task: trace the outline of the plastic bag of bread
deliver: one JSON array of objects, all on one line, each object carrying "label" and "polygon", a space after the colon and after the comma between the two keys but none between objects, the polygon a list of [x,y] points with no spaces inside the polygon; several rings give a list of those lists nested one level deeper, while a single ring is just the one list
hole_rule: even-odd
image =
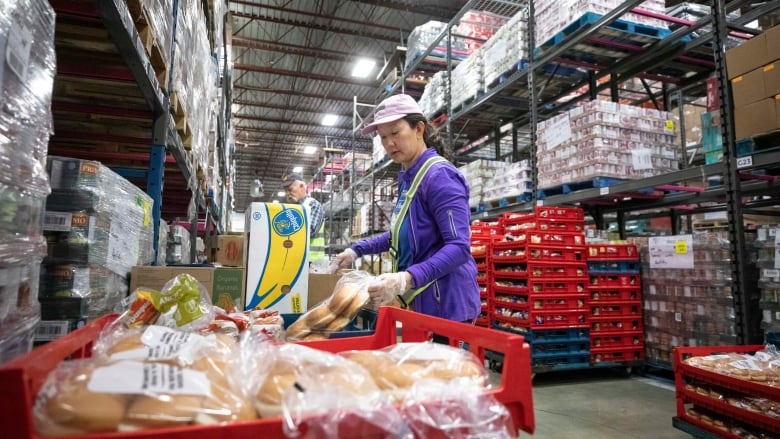
[{"label": "plastic bag of bread", "polygon": [[370,351],[347,351],[339,354],[360,364],[371,373],[379,388],[391,394],[398,400],[404,399],[411,388],[427,380],[435,380],[451,383],[455,382],[475,385],[483,389],[488,388],[489,382],[488,375],[484,368],[471,352],[445,345],[429,342],[420,343],[401,343],[378,350]]},{"label": "plastic bag of bread", "polygon": [[250,400],[233,377],[240,366],[233,360],[236,356],[233,348],[218,342],[214,346],[202,350],[201,355],[185,367],[177,361],[146,361],[135,359],[110,359],[99,356],[84,360],[64,361],[49,375],[36,400],[33,415],[37,431],[43,435],[81,434],[98,432],[127,431],[198,424],[212,424],[253,419],[257,416]]},{"label": "plastic bag of bread", "polygon": [[413,437],[431,439],[487,438],[512,439],[518,437],[513,432],[513,423],[509,410],[492,395],[486,394],[483,387],[470,380],[457,379],[457,384],[436,379],[422,379],[410,389],[403,401],[401,410]]},{"label": "plastic bag of bread", "polygon": [[367,290],[374,276],[362,271],[353,271],[343,275],[336,284],[331,295],[324,301],[300,316],[295,322],[288,327],[286,333],[288,339],[295,340],[326,339],[331,333],[341,331],[356,317],[361,308],[367,304],[370,297]]},{"label": "plastic bag of bread", "polygon": [[[285,420],[283,424],[287,435],[291,437],[299,436],[299,430],[306,430],[308,437],[338,437],[339,426],[347,419],[356,417],[366,421],[378,431],[398,437],[402,426],[400,414],[389,396],[379,391],[370,374],[359,365],[335,354],[291,343],[280,344],[257,339],[242,340],[240,352],[244,368],[245,386],[251,392],[258,415],[263,418],[284,416]],[[315,414],[327,414],[312,418]]]}]

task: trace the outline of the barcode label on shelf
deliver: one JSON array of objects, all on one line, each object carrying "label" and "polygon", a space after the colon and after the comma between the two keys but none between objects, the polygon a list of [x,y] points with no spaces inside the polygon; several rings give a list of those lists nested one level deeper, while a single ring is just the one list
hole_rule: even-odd
[{"label": "barcode label on shelf", "polygon": [[69,321],[41,321],[36,329],[34,337],[34,341],[51,341],[63,336],[68,333]]},{"label": "barcode label on shelf", "polygon": [[5,56],[6,61],[10,69],[22,82],[27,81],[27,71],[32,43],[32,34],[29,28],[12,21],[10,30],[8,33],[8,41]]},{"label": "barcode label on shelf", "polygon": [[602,195],[608,195],[610,191],[609,192],[609,187],[602,187],[599,192],[601,196]]},{"label": "barcode label on shelf", "polygon": [[543,206],[544,204],[544,200],[537,200],[536,205],[537,206]]},{"label": "barcode label on shelf", "polygon": [[60,212],[46,211],[44,219],[43,229],[46,231],[68,232],[71,228],[72,220],[72,214],[68,212]]}]

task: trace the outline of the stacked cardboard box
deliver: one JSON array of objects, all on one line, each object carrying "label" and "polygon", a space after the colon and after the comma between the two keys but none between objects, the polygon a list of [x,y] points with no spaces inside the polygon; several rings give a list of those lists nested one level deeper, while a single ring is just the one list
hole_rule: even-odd
[{"label": "stacked cardboard box", "polygon": [[537,160],[539,172],[538,183],[540,189],[553,187],[572,182],[585,182],[597,177],[624,179],[639,179],[678,170],[678,156],[679,148],[675,140],[676,128],[672,113],[600,100],[594,100],[538,124],[538,140]]},{"label": "stacked cardboard box", "polygon": [[493,35],[483,46],[484,82],[487,87],[498,80],[499,76],[510,70],[519,61],[528,59],[527,13],[522,11],[514,16]]},{"label": "stacked cardboard box", "polygon": [[38,300],[40,262],[46,251],[45,239],[42,234],[42,218],[46,197],[50,190],[49,182],[45,171],[45,163],[51,126],[51,95],[56,63],[54,45],[54,31],[55,15],[48,1],[38,0],[0,1],[0,114],[0,364],[15,356],[30,351],[36,326],[40,319],[40,306]]},{"label": "stacked cardboard box", "polygon": [[434,74],[429,82],[426,86],[421,97],[418,102],[424,114],[429,117],[434,115],[445,106],[449,84],[449,77],[447,71],[443,70]]},{"label": "stacked cardboard box", "polygon": [[780,127],[780,62],[780,26],[776,26],[732,49],[726,52],[728,75],[731,84],[734,107],[735,135],[737,139],[748,137],[776,130]]}]

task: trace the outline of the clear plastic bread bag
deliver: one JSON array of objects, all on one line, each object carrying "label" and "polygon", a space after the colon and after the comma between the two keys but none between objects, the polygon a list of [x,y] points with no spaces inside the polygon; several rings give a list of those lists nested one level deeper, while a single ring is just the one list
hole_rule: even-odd
[{"label": "clear plastic bread bag", "polygon": [[[117,431],[129,431],[199,424],[216,424],[257,418],[253,406],[238,382],[234,378],[238,369],[235,341],[229,337],[212,335],[208,346],[197,349],[198,355],[192,355],[191,360],[123,358],[100,355],[82,360],[65,361],[49,374],[36,399],[33,415],[37,431],[43,435],[59,435]],[[154,351],[143,346],[137,353]],[[130,349],[119,353],[129,353],[137,350]],[[180,354],[188,350],[180,346]],[[156,327],[170,331],[170,328]]]},{"label": "clear plastic bread bag", "polygon": [[397,437],[403,426],[400,414],[389,396],[379,391],[370,374],[359,365],[335,354],[291,343],[277,344],[257,337],[254,341],[242,340],[241,356],[244,369],[242,376],[247,378],[245,384],[253,399],[258,415],[263,418],[282,417],[285,434],[289,437],[339,437],[339,431],[346,423],[356,419],[370,430]]},{"label": "clear plastic bread bag", "polygon": [[324,301],[300,316],[296,321],[287,328],[287,339],[295,340],[326,339],[331,333],[341,331],[356,317],[358,313],[369,301],[368,287],[374,278],[371,274],[360,271],[353,271],[345,274],[338,280],[331,295]]}]

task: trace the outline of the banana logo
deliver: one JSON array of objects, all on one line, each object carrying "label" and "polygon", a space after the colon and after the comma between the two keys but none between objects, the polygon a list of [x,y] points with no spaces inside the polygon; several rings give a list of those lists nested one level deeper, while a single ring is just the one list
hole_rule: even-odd
[{"label": "banana logo", "polygon": [[287,294],[291,292],[291,286],[295,284],[307,262],[308,239],[306,222],[303,210],[300,206],[290,206],[282,204],[281,211],[272,216],[268,205],[265,206],[266,212],[265,218],[269,222],[268,229],[272,231],[268,244],[262,275],[255,288],[254,293],[247,309],[259,308],[264,309],[269,308],[278,302]]}]

